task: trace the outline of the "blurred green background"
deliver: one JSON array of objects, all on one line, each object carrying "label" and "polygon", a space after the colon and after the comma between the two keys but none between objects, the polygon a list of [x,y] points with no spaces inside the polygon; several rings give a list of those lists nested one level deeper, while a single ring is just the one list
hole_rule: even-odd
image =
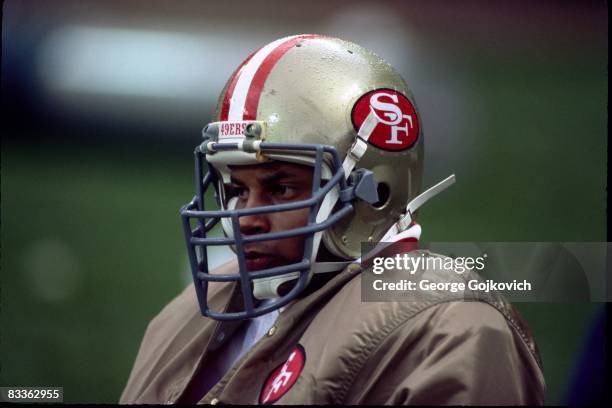
[{"label": "blurred green background", "polygon": [[[278,37],[299,32],[316,32],[343,37],[369,47],[397,66],[411,85],[422,115],[426,138],[425,187],[454,172],[458,184],[425,206],[418,215],[426,241],[606,241],[607,91],[607,8],[604,2],[544,3],[520,2],[513,7],[502,2],[430,3],[341,1],[332,6],[320,1],[321,11],[284,5],[256,2],[246,7],[195,2],[150,2],[145,13],[140,2],[57,2],[52,9],[33,2],[5,2],[3,12],[1,197],[1,291],[0,386],[64,386],[65,402],[116,403],[126,381],[148,321],[190,281],[178,209],[193,196],[192,152],[202,126],[210,119],[216,96],[234,67],[254,49]],[[143,29],[187,33],[213,49],[227,49],[227,55],[210,55],[191,72],[172,72],[172,63],[161,70],[159,78],[176,77],[176,95],[143,94],[131,88],[151,65],[145,50],[133,57],[118,57],[116,66],[102,55],[94,63],[132,81],[126,89],[94,91],[84,86],[99,78],[85,68],[78,69],[77,43],[62,41],[58,28],[91,26],[98,28]],[[586,336],[602,304],[521,304],[516,305],[530,324],[543,357],[549,404],[565,403]],[[72,68],[70,79],[82,75],[82,82],[63,86],[48,64]],[[250,16],[252,26],[240,27],[235,16]],[[178,55],[173,61],[188,66],[193,61]],[[202,92],[201,100],[189,93],[192,88]],[[181,37],[174,37],[176,48],[182,49]],[[149,87],[160,89],[153,75]]]}]

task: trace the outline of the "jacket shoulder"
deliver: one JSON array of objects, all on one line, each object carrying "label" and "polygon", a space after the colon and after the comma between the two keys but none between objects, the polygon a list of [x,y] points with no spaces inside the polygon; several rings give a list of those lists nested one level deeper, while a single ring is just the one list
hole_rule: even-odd
[{"label": "jacket shoulder", "polygon": [[[198,361],[200,354],[210,334],[210,319],[206,319],[201,315],[194,287],[191,283],[177,296],[166,305],[150,322],[147,327],[125,389],[120,398],[121,403],[149,402],[149,398],[153,401],[163,400],[163,396],[156,395],[171,386],[168,379],[164,379],[159,373],[169,369],[175,373],[185,371],[183,375],[187,374],[193,364]],[[220,304],[229,299],[233,285],[229,283],[221,283],[213,282],[210,286],[209,298]],[[222,266],[212,273],[228,273],[236,266],[232,262]],[[147,395],[147,400],[142,400],[142,395]]]},{"label": "jacket shoulder", "polygon": [[[143,341],[143,345],[147,342],[162,342],[169,339],[171,334],[182,332],[190,328],[197,327],[197,323],[202,321],[203,317],[200,312],[199,306],[193,283],[191,283],[178,295],[167,304],[151,321],[147,327]],[[214,302],[219,299],[220,303],[229,298],[230,292],[232,285],[225,282],[211,282],[209,285],[209,301]],[[212,271],[213,274],[222,274],[234,272],[235,266],[235,262],[229,262]]]},{"label": "jacket shoulder", "polygon": [[[340,382],[335,383],[329,388],[337,403],[378,403],[382,400],[346,399],[357,394],[354,384],[363,374],[367,378],[384,369],[386,363],[395,368],[393,361],[395,353],[411,355],[410,362],[405,362],[404,367],[416,368],[420,359],[433,351],[437,341],[444,337],[458,339],[474,336],[486,339],[481,346],[485,348],[497,343],[514,350],[517,360],[528,359],[528,371],[543,385],[538,356],[533,354],[529,344],[535,344],[528,331],[520,330],[526,325],[513,324],[522,320],[509,303],[490,298],[465,301],[462,293],[452,296],[434,291],[421,293],[418,298],[404,301],[367,302],[362,300],[363,271],[348,282],[339,291],[324,307],[310,325],[309,330],[313,333],[335,333],[327,337],[325,348],[326,354],[339,356],[338,363],[334,368],[344,373]],[[433,281],[460,282],[466,278],[452,271],[423,271],[427,278]],[[432,257],[446,257],[426,251],[418,251]],[[422,344],[421,355],[410,347]],[[329,376],[335,375],[330,371]]]},{"label": "jacket shoulder", "polygon": [[[540,404],[544,403],[545,383],[541,369],[518,333],[511,327],[503,314],[490,304],[478,301],[453,301],[436,305],[403,322],[387,335],[363,360],[359,369],[350,381],[345,396],[345,403],[371,404],[380,403],[396,405],[414,404],[433,405],[507,405]],[[434,388],[446,392],[433,392]]]}]

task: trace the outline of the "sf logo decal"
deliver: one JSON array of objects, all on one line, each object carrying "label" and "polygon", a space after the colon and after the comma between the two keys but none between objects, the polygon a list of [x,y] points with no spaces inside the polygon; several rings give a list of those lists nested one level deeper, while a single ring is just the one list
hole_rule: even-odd
[{"label": "sf logo decal", "polygon": [[274,370],[266,380],[259,399],[260,404],[269,404],[273,403],[282,397],[294,384],[297,380],[304,366],[305,360],[305,352],[302,346],[298,344],[291,352],[286,362]]},{"label": "sf logo decal", "polygon": [[354,129],[358,130],[370,112],[374,114],[377,120],[377,124],[367,141],[375,146],[384,150],[399,151],[409,149],[416,143],[419,133],[419,123],[415,108],[405,95],[390,89],[378,89],[367,93],[361,96],[354,105],[351,116]]}]

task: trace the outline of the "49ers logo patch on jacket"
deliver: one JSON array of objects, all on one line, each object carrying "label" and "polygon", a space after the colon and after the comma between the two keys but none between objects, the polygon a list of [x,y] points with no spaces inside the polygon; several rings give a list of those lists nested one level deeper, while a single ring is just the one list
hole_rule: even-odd
[{"label": "49ers logo patch on jacket", "polygon": [[259,404],[270,404],[275,402],[281,398],[296,382],[304,366],[306,358],[304,348],[298,344],[291,352],[286,362],[279,366],[269,375],[264,384],[259,400]]}]

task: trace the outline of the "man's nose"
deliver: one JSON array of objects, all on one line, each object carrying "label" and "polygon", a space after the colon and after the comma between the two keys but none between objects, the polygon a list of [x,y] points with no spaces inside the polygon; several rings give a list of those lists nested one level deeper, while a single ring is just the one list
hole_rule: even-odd
[{"label": "man's nose", "polygon": [[[239,222],[240,232],[245,235],[252,235],[270,232],[270,225],[269,214],[265,213],[263,214],[249,215],[240,217]],[[265,200],[257,194],[250,194],[248,199],[244,208],[254,208],[266,205]]]}]

